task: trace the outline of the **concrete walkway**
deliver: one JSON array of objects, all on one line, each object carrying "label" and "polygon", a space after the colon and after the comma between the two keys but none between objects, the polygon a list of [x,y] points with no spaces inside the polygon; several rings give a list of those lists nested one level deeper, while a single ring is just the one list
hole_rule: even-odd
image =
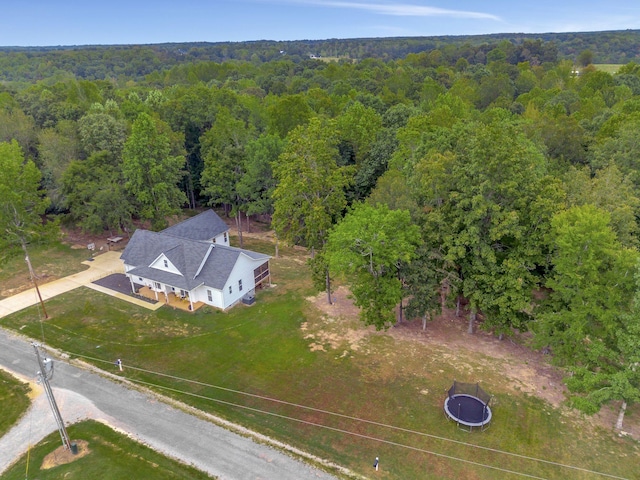
[{"label": "concrete walkway", "polygon": [[[123,263],[120,259],[120,252],[111,251],[98,255],[91,261],[84,261],[83,264],[88,265],[88,269],[66,277],[38,286],[43,301],[78,288],[84,286],[152,310],[156,310],[162,306],[162,302],[154,304],[101,287],[91,282],[111,274],[124,272]],[[27,290],[0,301],[0,318],[37,304],[39,300],[35,288]]]}]

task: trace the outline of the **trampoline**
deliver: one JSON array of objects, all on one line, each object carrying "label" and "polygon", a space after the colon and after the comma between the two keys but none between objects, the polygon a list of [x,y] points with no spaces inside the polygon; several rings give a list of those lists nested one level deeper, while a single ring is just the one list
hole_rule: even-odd
[{"label": "trampoline", "polygon": [[491,422],[492,414],[489,404],[492,397],[480,388],[478,384],[472,384],[462,383],[454,381],[453,386],[449,389],[447,397],[444,403],[444,410],[448,418],[456,422],[458,426],[471,430],[478,428],[482,430]]}]

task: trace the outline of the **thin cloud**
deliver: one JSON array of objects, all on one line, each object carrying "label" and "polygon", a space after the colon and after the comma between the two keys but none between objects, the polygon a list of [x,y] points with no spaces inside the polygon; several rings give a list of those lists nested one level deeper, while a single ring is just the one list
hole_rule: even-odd
[{"label": "thin cloud", "polygon": [[372,3],[337,1],[309,0],[295,0],[291,3],[321,6],[326,7],[363,10],[383,15],[396,16],[440,17],[468,18],[501,21],[501,18],[492,14],[481,12],[445,9],[434,7],[410,4],[380,3]]}]

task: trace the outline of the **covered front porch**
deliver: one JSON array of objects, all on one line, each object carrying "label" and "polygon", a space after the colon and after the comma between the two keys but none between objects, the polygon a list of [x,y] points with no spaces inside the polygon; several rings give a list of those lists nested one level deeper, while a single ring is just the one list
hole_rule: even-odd
[{"label": "covered front porch", "polygon": [[186,311],[196,311],[205,304],[202,302],[191,302],[188,295],[181,297],[172,292],[167,293],[155,291],[149,287],[145,286],[139,288],[137,294],[143,297],[158,301],[164,301],[165,304],[174,308]]}]

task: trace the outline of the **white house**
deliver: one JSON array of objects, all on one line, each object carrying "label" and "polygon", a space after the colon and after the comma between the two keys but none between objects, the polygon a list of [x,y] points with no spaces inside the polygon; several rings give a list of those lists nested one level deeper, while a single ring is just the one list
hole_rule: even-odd
[{"label": "white house", "polygon": [[171,295],[188,300],[191,311],[197,301],[225,310],[245,298],[253,298],[257,286],[270,281],[269,262],[270,256],[229,246],[228,227],[216,213],[209,210],[160,232],[137,230],[131,238],[121,257],[124,262],[125,273],[130,280],[134,294],[142,287],[148,287],[155,293],[156,299],[168,302]]}]

